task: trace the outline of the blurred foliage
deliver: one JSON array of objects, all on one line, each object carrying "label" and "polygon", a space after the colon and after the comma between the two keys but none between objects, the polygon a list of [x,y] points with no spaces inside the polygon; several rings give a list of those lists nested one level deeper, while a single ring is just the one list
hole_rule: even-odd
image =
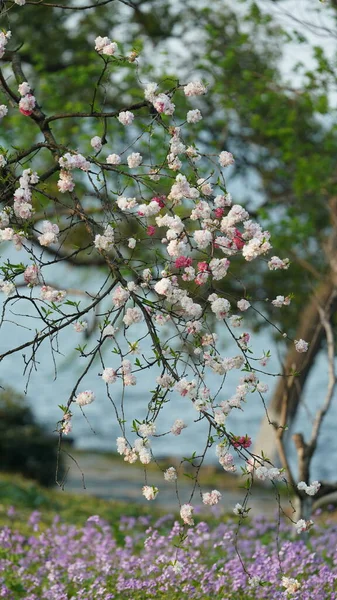
[{"label": "blurred foliage", "polygon": [[[34,479],[45,486],[54,485],[57,460],[57,439],[55,435],[47,434],[41,425],[36,422],[32,412],[23,397],[9,389],[0,391],[0,440],[1,470],[6,472],[19,473],[30,479]],[[60,455],[59,468],[59,477],[62,478],[63,462]]]},{"label": "blurred foliage", "polygon": [[[336,84],[335,59],[328,59],[321,47],[309,45],[305,31],[294,22],[293,27],[282,28],[268,12],[249,0],[243,3],[238,11],[218,0],[207,6],[201,0],[178,3],[168,0],[143,0],[133,3],[134,9],[117,2],[80,13],[30,5],[9,13],[10,27],[15,34],[11,43],[12,49],[22,40],[21,55],[24,61],[24,69],[46,114],[92,110],[118,110],[142,99],[142,86],[149,81],[160,81],[162,91],[199,76],[209,84],[210,93],[194,102],[203,112],[203,121],[194,126],[188,143],[195,142],[207,152],[231,151],[237,160],[228,181],[230,190],[235,185],[234,202],[244,203],[271,232],[275,253],[286,257],[290,247],[293,263],[286,275],[282,272],[270,273],[263,260],[252,268],[250,263],[235,261],[229,276],[221,285],[228,296],[241,297],[245,291],[242,280],[252,296],[262,301],[274,298],[276,289],[285,295],[295,293],[294,303],[285,310],[274,309],[269,302],[263,302],[263,311],[291,335],[295,335],[299,307],[309,297],[319,278],[329,271],[322,245],[331,231],[327,201],[335,193],[336,175],[337,131],[336,110],[331,101]],[[52,131],[65,147],[91,154],[90,137],[105,132],[109,150],[115,152],[142,132],[141,111],[137,111],[134,128],[121,132],[114,118],[99,122],[95,120],[68,119],[52,122]],[[140,52],[140,59],[131,65],[116,58],[105,71],[103,59],[93,51],[96,35],[107,35],[118,42],[121,53],[127,53],[133,48]],[[305,52],[312,57],[312,68],[308,69],[298,60],[293,67],[296,84],[290,84],[280,70],[280,60],[284,47],[294,43],[303,46]],[[19,115],[3,122],[2,138],[8,143],[20,148],[32,142],[28,121]],[[163,141],[154,128],[147,131],[154,162],[163,154]],[[179,101],[178,120],[183,118],[190,106],[186,98]],[[39,167],[48,168],[43,151],[35,158]],[[166,193],[170,183],[168,179],[160,182],[157,193]],[[49,194],[56,193],[56,175],[48,181]],[[78,228],[78,236],[68,244],[81,244],[83,229]],[[85,183],[79,185],[80,193],[85,196]],[[108,188],[113,194],[117,191],[108,180]],[[335,19],[331,15],[331,29],[335,32]],[[122,176],[117,185],[123,190]],[[146,249],[141,258],[147,263]]]}]

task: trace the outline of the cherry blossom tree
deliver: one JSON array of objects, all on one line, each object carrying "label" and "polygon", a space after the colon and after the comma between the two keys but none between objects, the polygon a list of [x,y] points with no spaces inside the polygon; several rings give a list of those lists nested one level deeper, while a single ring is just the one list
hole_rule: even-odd
[{"label": "cherry blossom tree", "polygon": [[[199,488],[198,475],[207,454],[213,448],[224,471],[234,473],[241,466],[247,490],[243,503],[233,508],[241,519],[248,515],[250,494],[255,480],[271,480],[279,499],[278,483],[289,484],[300,496],[317,492],[320,484],[306,480],[297,485],[285,461],[283,469],[276,468],[264,454],[254,454],[245,431],[231,432],[227,423],[231,411],[242,411],[254,392],[265,407],[266,378],[293,377],[294,372],[268,373],[269,353],[256,354],[247,316],[253,313],[300,354],[307,352],[308,341],[292,338],[264,316],[246,284],[236,276],[241,264],[253,276],[256,263],[262,272],[289,271],[289,258],[274,254],[270,234],[232,197],[225,178],[236,159],[226,148],[210,153],[197,143],[194,128],[204,118],[198,101],[213,90],[196,76],[184,81],[157,78],[144,81],[139,77],[140,53],[132,47],[122,49],[122,41],[111,39],[106,31],[93,32],[89,41],[95,75],[90,92],[91,100],[86,110],[68,107],[58,112],[49,112],[40,98],[45,93],[31,82],[33,75],[24,68],[19,47],[25,42],[8,29],[0,34],[0,82],[3,101],[0,112],[3,123],[21,119],[26,141],[24,147],[2,147],[0,158],[1,195],[0,242],[19,251],[20,263],[4,260],[0,288],[4,296],[0,326],[10,323],[15,330],[17,315],[26,314],[35,327],[27,327],[25,342],[15,345],[8,339],[8,348],[0,357],[3,367],[15,357],[29,379],[46,347],[50,349],[56,369],[60,335],[65,329],[73,340],[82,373],[70,383],[68,397],[61,399],[58,426],[60,452],[65,436],[71,432],[73,411],[81,411],[90,423],[90,405],[103,394],[109,398],[121,432],[116,441],[117,450],[127,464],[138,461],[145,467],[156,458],[151,445],[154,439],[166,446],[187,427],[184,418],[170,419],[170,403],[180,402],[182,417],[188,402],[195,410],[195,421],[206,423],[206,436],[200,443],[200,451],[187,459],[193,467],[194,485],[189,503],[179,505],[182,522],[193,526],[193,498],[198,490],[205,505],[216,505],[222,495],[216,490],[204,492]],[[72,290],[53,286],[53,266],[64,263],[75,269],[95,268],[104,273],[104,281],[93,294],[80,290],[80,302]],[[145,371],[149,382],[141,419],[126,419],[128,393]],[[123,85],[132,72],[140,98],[115,109],[106,103],[107,89]],[[51,7],[78,12],[95,9],[95,5],[66,7],[55,4],[35,4],[36,12]],[[142,494],[150,502],[161,492],[146,475]],[[179,500],[179,474],[174,466],[163,469],[163,478],[176,486]],[[270,303],[277,308],[290,305],[291,299],[279,289]],[[96,389],[86,389],[85,377],[99,363]],[[227,394],[226,386],[230,371],[236,378],[235,394]],[[236,351],[226,357],[221,344],[225,338],[233,343]],[[312,526],[308,515],[297,523],[299,533]],[[26,10],[23,0],[9,5],[7,11]],[[77,143],[67,128],[67,122],[76,123]],[[225,283],[236,277],[237,293]],[[286,423],[278,425],[280,445]],[[56,90],[63,105],[62,89]],[[164,412],[166,429],[160,421]],[[87,334],[85,345],[80,341]]]}]

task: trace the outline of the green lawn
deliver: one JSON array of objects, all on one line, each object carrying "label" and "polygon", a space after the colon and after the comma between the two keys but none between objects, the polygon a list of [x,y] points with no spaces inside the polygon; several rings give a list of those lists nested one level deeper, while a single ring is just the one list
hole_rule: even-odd
[{"label": "green lawn", "polygon": [[129,516],[153,515],[161,516],[164,512],[151,506],[144,506],[137,504],[102,500],[93,496],[81,494],[72,494],[53,488],[43,488],[35,482],[25,479],[19,475],[0,473],[0,526],[9,524],[8,507],[13,506],[17,512],[17,516],[13,517],[16,527],[24,534],[26,528],[25,524],[29,515],[34,510],[41,512],[43,522],[46,526],[52,523],[55,515],[59,515],[62,520],[67,523],[82,526],[87,518],[95,514],[99,515],[112,525],[117,522],[122,515]]}]

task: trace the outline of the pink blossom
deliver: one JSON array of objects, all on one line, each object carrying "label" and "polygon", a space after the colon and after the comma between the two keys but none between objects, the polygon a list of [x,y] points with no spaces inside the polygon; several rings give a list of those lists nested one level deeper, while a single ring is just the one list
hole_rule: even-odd
[{"label": "pink blossom", "polygon": [[123,375],[123,382],[125,386],[133,386],[137,384],[136,376],[130,373]]},{"label": "pink blossom", "polygon": [[251,438],[247,435],[243,436],[237,436],[233,437],[231,441],[234,448],[245,448],[245,449],[250,447],[252,443]]},{"label": "pink blossom", "polygon": [[199,249],[204,249],[211,243],[212,239],[212,234],[210,231],[206,230],[195,230],[193,236],[194,234],[194,239]]},{"label": "pink blossom", "polygon": [[176,436],[181,434],[182,430],[187,427],[183,420],[179,419],[177,419],[174,423],[171,428],[171,433]]},{"label": "pink blossom", "polygon": [[24,280],[26,284],[30,287],[32,287],[38,284],[39,283],[39,279],[40,271],[37,265],[30,265],[25,269],[24,274]]},{"label": "pink blossom", "polygon": [[150,225],[147,228],[147,235],[152,236],[156,233],[156,228],[154,226]]},{"label": "pink blossom", "polygon": [[166,115],[171,115],[174,113],[175,107],[174,103],[172,103],[170,97],[167,95],[162,93],[153,99],[153,105],[155,109],[156,109],[158,113],[162,113]]},{"label": "pink blossom", "polygon": [[118,47],[116,43],[114,42],[108,43],[110,44],[105,45],[102,51],[102,54],[110,56],[114,55]]},{"label": "pink blossom", "polygon": [[245,243],[242,237],[242,235],[240,231],[236,228],[235,231],[235,235],[233,239],[233,241],[237,249],[240,250],[244,247]]},{"label": "pink blossom", "polygon": [[163,374],[165,375],[159,376],[156,379],[156,383],[162,387],[165,388],[169,388],[173,386],[174,382],[174,378],[171,376],[167,374]]},{"label": "pink blossom", "polygon": [[224,213],[224,209],[222,208],[216,208],[214,211],[215,216],[217,219],[221,219],[223,217]]},{"label": "pink blossom", "polygon": [[27,95],[21,98],[19,104],[19,109],[22,114],[26,116],[30,116],[32,114],[35,107],[36,103],[35,97],[31,94],[27,94]]},{"label": "pink blossom", "polygon": [[194,280],[195,284],[200,286],[204,285],[207,281],[209,277],[209,273],[205,272],[201,273],[199,273]]},{"label": "pink blossom", "polygon": [[174,265],[177,268],[183,268],[188,267],[192,265],[192,260],[193,259],[182,256],[176,258]]},{"label": "pink blossom", "polygon": [[144,90],[144,95],[145,99],[152,103],[155,101],[156,97],[156,92],[158,88],[158,84],[154,82],[151,82],[147,84]]},{"label": "pink blossom", "polygon": [[164,208],[165,204],[166,196],[163,195],[159,197],[153,197],[151,201],[153,202],[157,202],[157,204],[161,207],[159,208]]},{"label": "pink blossom", "polygon": [[106,45],[110,44],[110,39],[107,37],[98,36],[95,40],[95,49],[97,52],[101,52]]},{"label": "pink blossom", "polygon": [[209,270],[209,267],[207,262],[205,261],[201,262],[198,262],[197,267],[198,265],[198,271],[203,272],[205,272]]},{"label": "pink blossom", "polygon": [[68,412],[65,413],[62,420],[61,430],[63,434],[68,435],[72,430],[72,422],[71,424],[72,413],[68,411]]}]

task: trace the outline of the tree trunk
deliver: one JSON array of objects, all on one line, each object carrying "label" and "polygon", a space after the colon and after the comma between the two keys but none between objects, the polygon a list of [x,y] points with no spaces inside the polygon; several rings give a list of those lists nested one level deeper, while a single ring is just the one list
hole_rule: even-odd
[{"label": "tree trunk", "polygon": [[[325,334],[317,308],[318,305],[326,309],[335,288],[334,278],[330,273],[317,288],[315,292],[309,299],[307,304],[302,311],[295,339],[303,339],[311,342],[307,353],[298,353],[293,346],[288,352],[284,365],[284,372],[288,373],[292,371],[300,372],[297,377],[280,377],[273,396],[268,408],[269,420],[278,424],[283,404],[287,403],[287,414],[286,423],[290,426],[296,414],[305,383],[319,351]],[[275,461],[277,453],[274,428],[268,423],[268,419],[264,416],[253,450],[259,455],[262,449],[264,453],[270,460]],[[334,305],[330,309],[330,315],[337,309],[337,301],[334,299]]]}]

